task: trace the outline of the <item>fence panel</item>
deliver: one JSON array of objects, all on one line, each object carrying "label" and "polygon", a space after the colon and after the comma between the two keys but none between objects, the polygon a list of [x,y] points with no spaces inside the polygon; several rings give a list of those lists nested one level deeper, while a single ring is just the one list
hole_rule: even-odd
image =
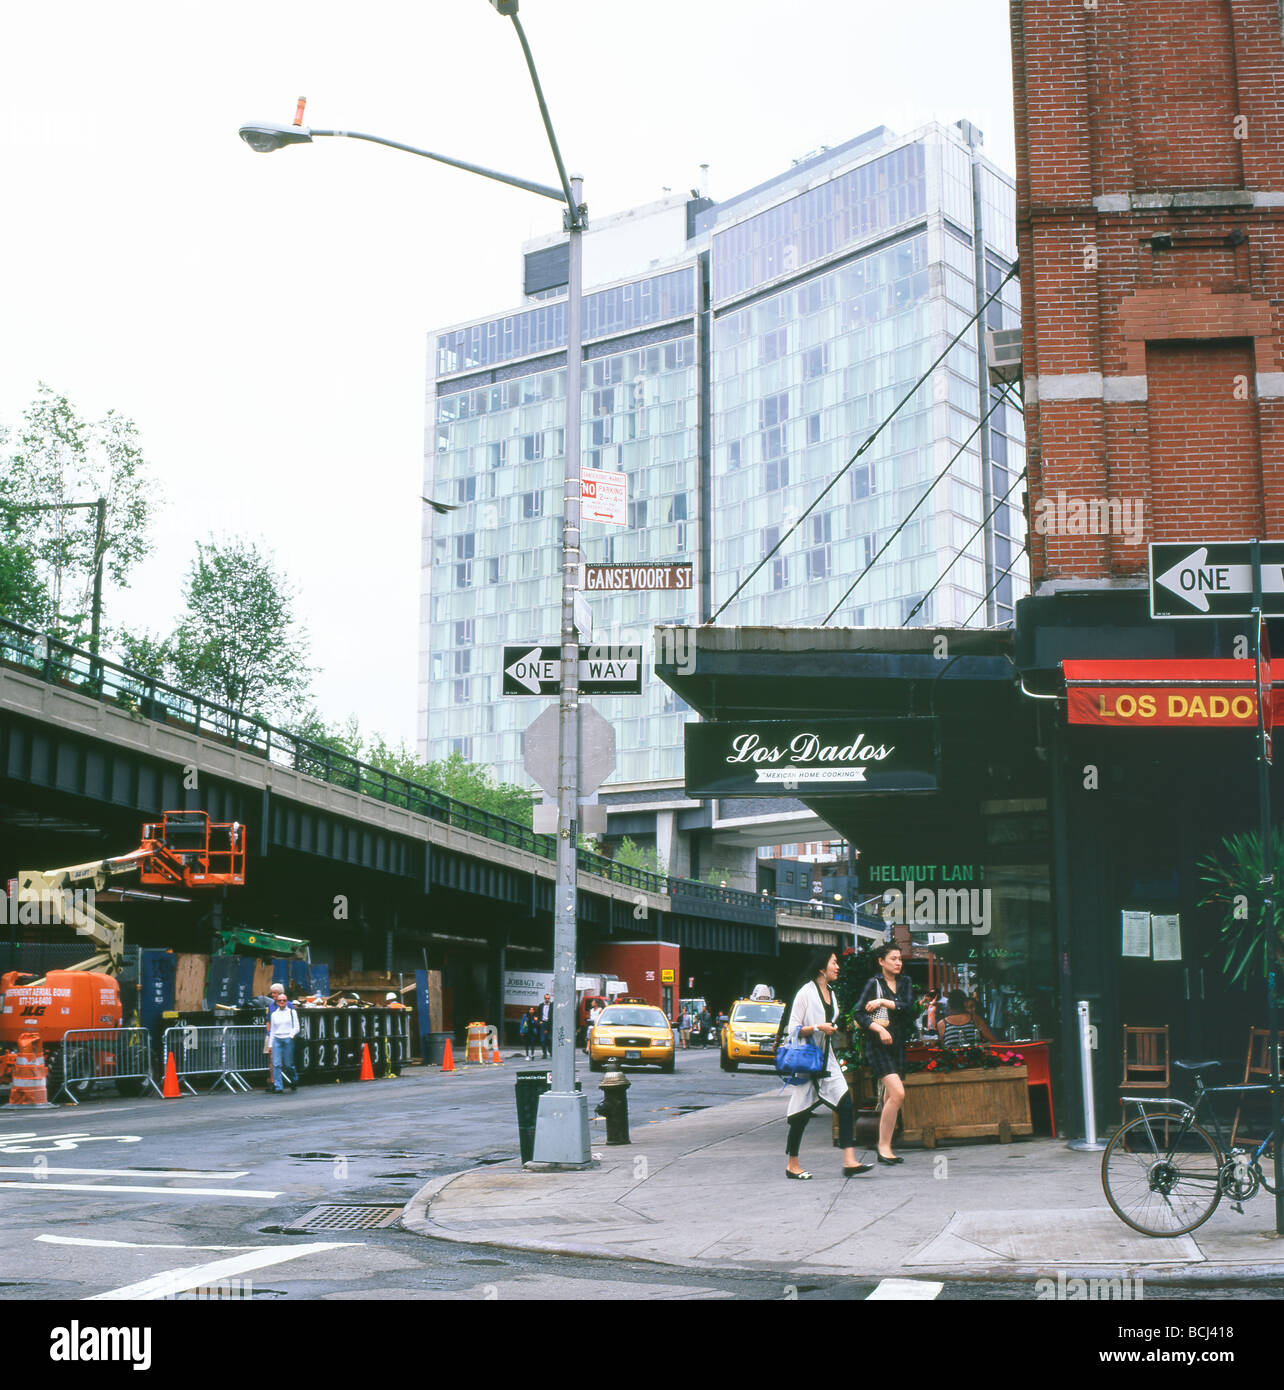
[{"label": "fence panel", "polygon": [[149,1088],[159,1096],[160,1092],[152,1076],[150,1046],[147,1031],[136,1026],[110,1029],[69,1030],[64,1036],[60,1050],[62,1081],[52,1100],[63,1094],[73,1104],[78,1104],[77,1090],[83,1097],[93,1083],[106,1081],[123,1082],[139,1094]]},{"label": "fence panel", "polygon": [[180,1085],[195,1094],[195,1088],[191,1083],[191,1077],[212,1077],[209,1090],[213,1090],[225,1083],[229,1090],[236,1090],[235,1085],[225,1079],[223,1034],[226,1028],[219,1026],[181,1025],[166,1029],[163,1038],[163,1066],[167,1067],[169,1054],[174,1056],[177,1075]]},{"label": "fence panel", "polygon": [[266,1073],[270,1070],[270,1054],[264,1052],[267,1030],[257,1024],[244,1025],[230,1025],[223,1028],[223,1071],[211,1089],[216,1089],[219,1084],[226,1084],[230,1090],[248,1091],[252,1088],[244,1078],[247,1074]]}]

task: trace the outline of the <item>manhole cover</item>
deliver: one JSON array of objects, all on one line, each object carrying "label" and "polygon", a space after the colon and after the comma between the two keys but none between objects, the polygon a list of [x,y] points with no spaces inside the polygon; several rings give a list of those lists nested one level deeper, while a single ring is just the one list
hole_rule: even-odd
[{"label": "manhole cover", "polygon": [[317,1231],[385,1228],[393,1225],[401,1215],[403,1206],[327,1204],[316,1207],[288,1228],[293,1231]]}]

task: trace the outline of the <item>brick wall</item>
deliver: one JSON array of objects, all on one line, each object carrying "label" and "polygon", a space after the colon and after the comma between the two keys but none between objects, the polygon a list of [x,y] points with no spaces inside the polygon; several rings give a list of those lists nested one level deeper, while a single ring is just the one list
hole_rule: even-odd
[{"label": "brick wall", "polygon": [[[1284,537],[1284,363],[1279,350],[1284,300],[1284,46],[1280,0],[1010,0],[1029,473],[1028,499],[1033,584],[1058,578],[1133,581],[1145,575],[1149,540]],[[1121,505],[1086,523],[1065,502],[1113,499]],[[1106,516],[1142,518],[1142,529],[1098,526]]]}]

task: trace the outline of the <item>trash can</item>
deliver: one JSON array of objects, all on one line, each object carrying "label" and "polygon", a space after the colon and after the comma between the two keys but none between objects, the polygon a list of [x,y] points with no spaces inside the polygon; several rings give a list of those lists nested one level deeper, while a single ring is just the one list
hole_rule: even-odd
[{"label": "trash can", "polygon": [[431,1032],[423,1036],[424,1054],[423,1063],[430,1065],[441,1065],[444,1061],[446,1040],[452,1038],[452,1034],[448,1032]]},{"label": "trash can", "polygon": [[[520,1155],[523,1165],[533,1159],[536,1126],[540,1097],[552,1088],[552,1071],[547,1069],[535,1070],[519,1070],[515,1076],[515,1089],[518,1120]],[[574,1084],[577,1092],[582,1091],[582,1084],[578,1079]]]}]

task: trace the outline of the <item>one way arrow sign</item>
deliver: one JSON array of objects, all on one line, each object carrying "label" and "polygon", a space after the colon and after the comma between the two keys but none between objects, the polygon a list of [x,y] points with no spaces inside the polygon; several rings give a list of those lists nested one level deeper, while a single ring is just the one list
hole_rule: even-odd
[{"label": "one way arrow sign", "polygon": [[[641,647],[636,645],[580,645],[579,650],[578,679],[581,695],[641,694]],[[504,647],[502,694],[507,695],[556,695],[560,693],[560,649],[556,646],[524,645]]]},{"label": "one way arrow sign", "polygon": [[[1197,618],[1243,617],[1251,612],[1253,592],[1250,542],[1186,543],[1155,543],[1150,546],[1150,596],[1152,617]],[[1261,543],[1262,609],[1267,616],[1284,615],[1284,541],[1265,541]]]}]

